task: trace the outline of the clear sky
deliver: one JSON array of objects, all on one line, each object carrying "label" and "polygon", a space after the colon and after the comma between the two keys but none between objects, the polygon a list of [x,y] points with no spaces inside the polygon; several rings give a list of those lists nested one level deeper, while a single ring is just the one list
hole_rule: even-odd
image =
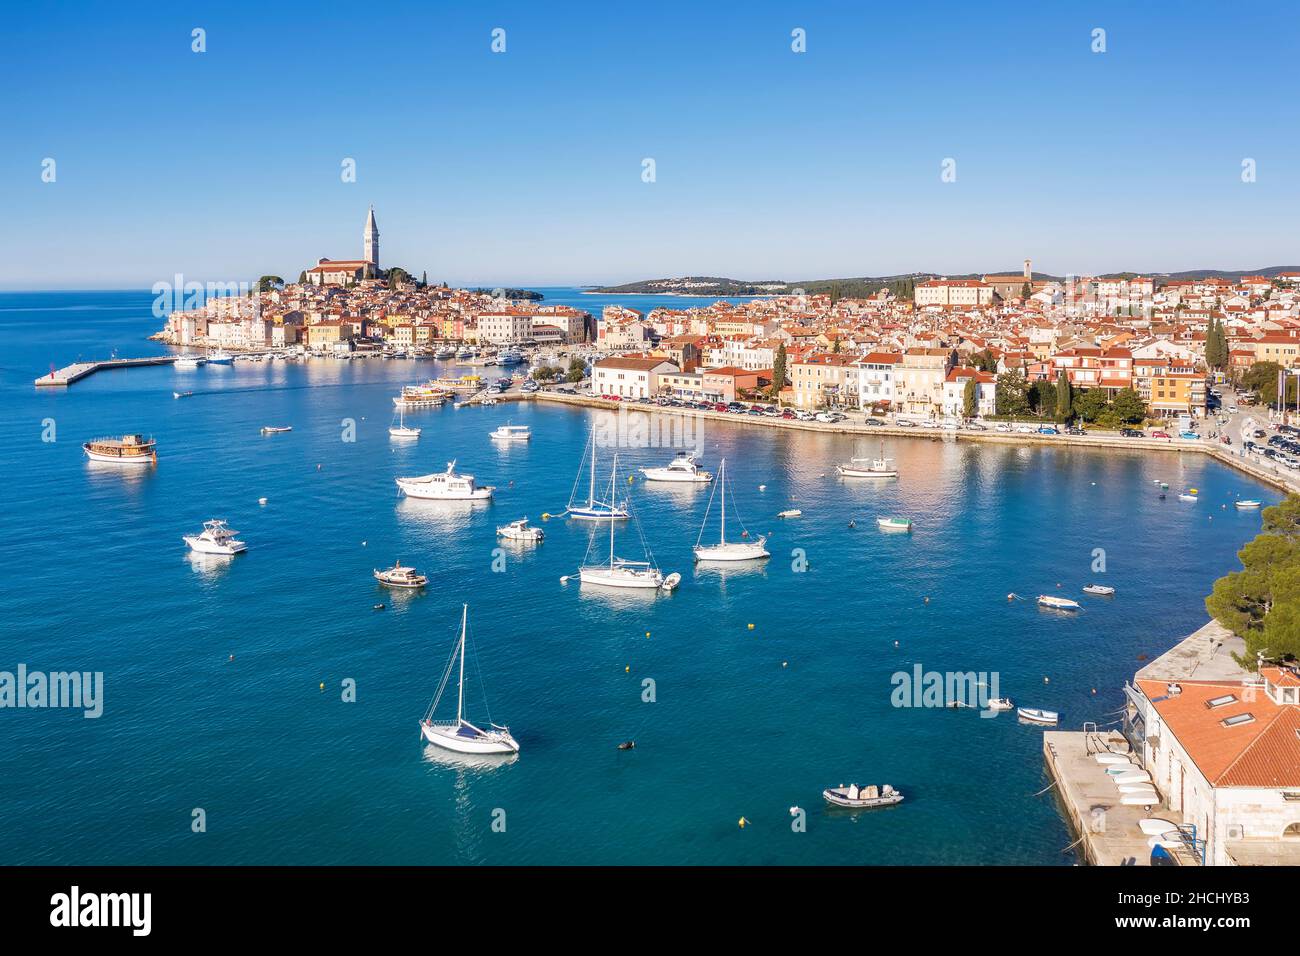
[{"label": "clear sky", "polygon": [[[1,29],[0,288],[139,288],[181,273],[189,280],[226,281],[273,273],[292,279],[319,257],[358,258],[366,208],[376,205],[383,262],[455,284],[580,284],[691,274],[792,280],[930,270],[947,273],[1015,269],[1029,255],[1040,272],[1165,271],[1300,264],[1296,227],[1300,178],[1296,6],[1282,3],[778,3],[492,2],[63,4],[28,8]],[[191,52],[193,28],[206,29],[207,52]],[[356,160],[356,183],[341,182],[343,159]],[[506,52],[492,53],[492,29],[505,29]],[[1257,182],[1241,182],[1244,158],[1255,159]],[[806,53],[791,51],[793,29],[806,30]],[[945,158],[956,160],[956,182],[940,181]],[[656,182],[642,182],[642,159],[654,158]],[[56,182],[41,182],[45,158],[56,160]],[[1093,53],[1093,29],[1105,29],[1106,53]]]}]

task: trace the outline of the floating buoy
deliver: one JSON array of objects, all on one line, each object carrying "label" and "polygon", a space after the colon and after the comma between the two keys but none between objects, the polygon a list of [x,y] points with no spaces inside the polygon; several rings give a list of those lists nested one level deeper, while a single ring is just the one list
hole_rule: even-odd
[{"label": "floating buoy", "polygon": [[1008,593],[1007,598],[1008,601],[1012,601],[1014,600],[1016,596],[1014,592],[1010,593]]},{"label": "floating buoy", "polygon": [[547,520],[552,516],[548,513],[544,512],[541,516],[543,520]]},{"label": "floating buoy", "polygon": [[636,744],[634,740],[630,740],[619,744],[618,747],[619,750],[628,750],[635,749]]},{"label": "floating buoy", "polygon": [[367,541],[362,541],[361,544],[362,547],[366,547],[367,545]]},{"label": "floating buoy", "polygon": [[316,465],[318,471],[321,470],[321,466],[322,467],[320,463],[318,463],[317,466]]},{"label": "floating buoy", "polygon": [[644,636],[648,639],[652,636],[650,631],[646,631]]},{"label": "floating buoy", "polygon": [[1043,680],[1044,684],[1046,684],[1050,683],[1050,677],[1044,676]]},{"label": "floating buoy", "polygon": [[1096,696],[1097,692],[1096,688],[1092,688],[1091,691],[1092,695]]},{"label": "floating buoy", "polygon": [[761,492],[766,490],[766,485],[764,484],[760,484],[757,489]]},{"label": "floating buoy", "polygon": [[741,816],[738,821],[738,826],[742,829],[750,822],[743,816]]},{"label": "floating buoy", "polygon": [[924,603],[929,604],[930,600],[929,596],[925,596],[927,597],[924,597]]},{"label": "floating buoy", "polygon": [[259,505],[266,506],[268,499],[265,497],[260,497],[258,500]]},{"label": "floating buoy", "polygon": [[634,477],[630,475],[629,475],[627,479],[627,484],[632,484],[634,481]]},{"label": "floating buoy", "polygon": [[233,662],[234,660],[234,656],[232,653],[229,657],[229,662]]},{"label": "floating buoy", "polygon": [[385,609],[385,604],[381,603],[373,605],[373,610],[379,611]]},{"label": "floating buoy", "polygon": [[625,666],[625,673],[630,673],[630,664],[629,666]]},{"label": "floating buoy", "polygon": [[755,624],[751,623],[750,622],[747,626],[748,630],[754,630],[755,628]]},{"label": "floating buoy", "polygon": [[560,577],[560,583],[567,584],[569,580],[569,576],[565,575]]},{"label": "floating buoy", "polygon": [[800,812],[802,812],[801,808],[796,805],[789,808],[789,812],[792,817],[797,817]]},{"label": "floating buoy", "polygon": [[900,643],[897,639],[894,642],[894,647],[897,648],[899,647]]},{"label": "floating buoy", "polygon": [[321,682],[319,686],[321,692],[323,692],[325,688],[325,683]]}]

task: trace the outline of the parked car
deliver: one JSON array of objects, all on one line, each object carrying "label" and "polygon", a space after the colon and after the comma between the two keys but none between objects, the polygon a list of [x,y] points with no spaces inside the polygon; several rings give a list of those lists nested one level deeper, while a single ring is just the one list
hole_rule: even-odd
[{"label": "parked car", "polygon": [[1163,431],[1153,431],[1150,437],[1160,439],[1169,439],[1171,436],[1167,433]]},{"label": "parked car", "polygon": [[995,431],[1003,433],[1008,433],[1012,432],[1012,425],[1005,423],[998,423],[994,428]]},{"label": "parked car", "polygon": [[1037,430],[1033,426],[1026,424],[1015,425],[1014,430],[1016,433],[1031,434]]},{"label": "parked car", "polygon": [[786,409],[782,412],[781,417],[786,420],[794,420],[796,416],[794,411],[790,409]]},{"label": "parked car", "polygon": [[1144,433],[1140,429],[1126,428],[1121,428],[1121,435],[1124,437],[1144,437]]},{"label": "parked car", "polygon": [[1060,431],[1054,427],[1045,425],[1039,427],[1038,432],[1039,434],[1050,435],[1059,435]]},{"label": "parked car", "polygon": [[917,427],[917,423],[915,421],[907,419],[898,419],[895,423],[896,427],[902,427],[913,428]]},{"label": "parked car", "polygon": [[1070,435],[1076,435],[1081,436],[1086,434],[1085,429],[1078,426],[1071,426],[1066,429],[1066,433]]},{"label": "parked car", "polygon": [[965,428],[976,431],[989,431],[988,426],[981,423],[972,421],[966,424]]}]

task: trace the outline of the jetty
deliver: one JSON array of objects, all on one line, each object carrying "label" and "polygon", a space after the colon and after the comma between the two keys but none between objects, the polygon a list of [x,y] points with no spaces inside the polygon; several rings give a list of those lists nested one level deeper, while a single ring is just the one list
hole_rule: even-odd
[{"label": "jetty", "polygon": [[158,365],[169,365],[175,363],[176,357],[170,355],[139,358],[116,358],[107,360],[75,363],[68,365],[37,378],[33,383],[38,387],[66,387],[101,370]]}]

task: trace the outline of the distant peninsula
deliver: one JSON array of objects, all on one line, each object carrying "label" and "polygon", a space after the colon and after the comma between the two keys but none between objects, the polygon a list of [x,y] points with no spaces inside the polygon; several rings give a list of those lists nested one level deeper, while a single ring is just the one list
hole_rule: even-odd
[{"label": "distant peninsula", "polygon": [[545,298],[542,293],[530,290],[497,287],[492,289],[482,288],[470,290],[474,293],[517,300],[541,301]]}]

